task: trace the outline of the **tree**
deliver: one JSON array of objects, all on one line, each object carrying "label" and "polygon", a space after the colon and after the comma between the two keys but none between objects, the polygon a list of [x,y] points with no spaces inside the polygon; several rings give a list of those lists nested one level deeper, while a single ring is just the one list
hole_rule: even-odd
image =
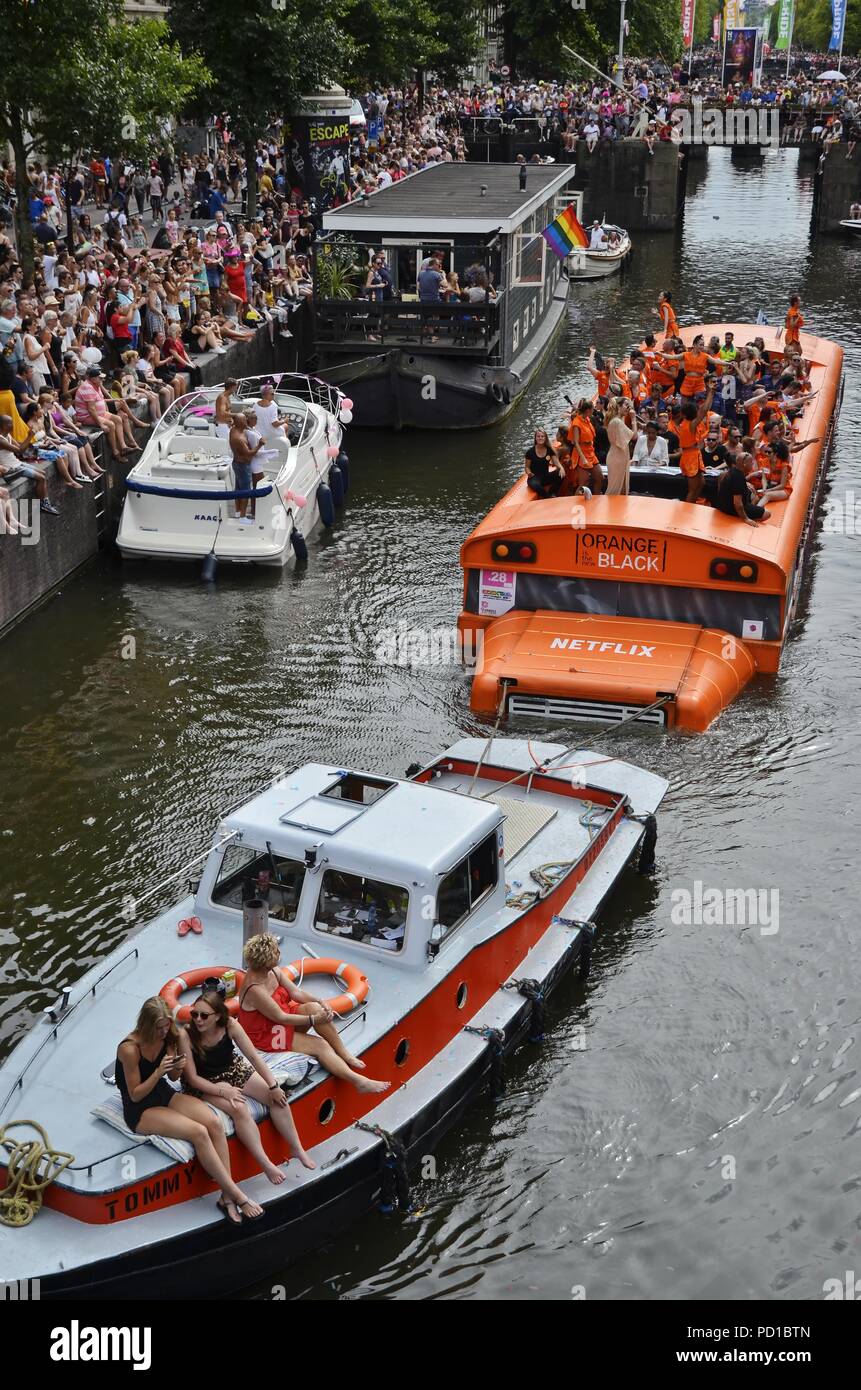
[{"label": "tree", "polygon": [[231,128],[243,149],[247,165],[249,218],[256,214],[256,143],[278,119],[297,110],[302,96],[339,80],[352,55],[352,42],[341,23],[353,0],[330,0],[324,5],[312,0],[169,0],[169,26],[180,44],[199,47],[215,80],[204,105],[196,102],[196,114],[201,115],[215,111],[229,115]]},{"label": "tree", "polygon": [[401,84],[407,74],[433,71],[443,81],[455,80],[477,55],[480,38],[480,6],[465,4],[463,0],[356,0],[344,19],[344,27],[352,41],[352,54],[345,72],[345,79],[354,89]]},{"label": "tree", "polygon": [[159,20],[127,25],[122,19],[120,0],[38,0],[38,4],[4,5],[4,51],[0,71],[0,140],[9,141],[15,160],[17,205],[16,228],[18,251],[27,284],[33,275],[33,240],[28,208],[30,182],[27,172],[28,157],[36,152],[63,165],[67,181],[72,168],[84,150],[143,156],[156,140],[164,140],[165,122],[209,80],[205,66],[197,55],[184,56],[177,45],[168,41],[167,26]]},{"label": "tree", "polygon": [[[563,44],[605,71],[618,49],[620,14],[619,0],[587,0],[581,8],[575,8],[569,0],[506,0],[503,15],[505,59],[513,74],[549,78],[586,75],[590,72],[563,48]],[[680,7],[677,0],[629,0],[626,12],[630,32],[625,42],[625,53],[664,57],[668,61],[677,56],[681,47]]]}]

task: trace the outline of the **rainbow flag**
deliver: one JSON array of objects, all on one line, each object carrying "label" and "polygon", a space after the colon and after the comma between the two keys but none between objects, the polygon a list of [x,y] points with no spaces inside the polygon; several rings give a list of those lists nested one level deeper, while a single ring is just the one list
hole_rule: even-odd
[{"label": "rainbow flag", "polygon": [[550,249],[562,259],[566,258],[575,247],[588,248],[589,238],[577,217],[573,203],[569,205],[542,233]]}]

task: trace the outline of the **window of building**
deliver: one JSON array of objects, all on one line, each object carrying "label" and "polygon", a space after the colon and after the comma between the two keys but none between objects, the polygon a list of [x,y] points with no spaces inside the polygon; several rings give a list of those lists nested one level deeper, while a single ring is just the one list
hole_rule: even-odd
[{"label": "window of building", "polygon": [[438,943],[463,922],[484,896],[492,890],[498,882],[499,854],[496,831],[495,831],[443,879],[438,890],[436,926],[443,928],[442,932],[435,931],[434,940]]},{"label": "window of building", "polygon": [[243,904],[249,897],[262,896],[268,901],[270,917],[289,922],[295,920],[305,874],[304,863],[241,844],[233,844],[225,850],[211,897],[213,904],[241,911]]},{"label": "window of building", "polygon": [[400,951],[403,947],[409,902],[409,892],[399,886],[328,868],[323,874],[315,917],[315,925],[318,930],[392,951]]}]

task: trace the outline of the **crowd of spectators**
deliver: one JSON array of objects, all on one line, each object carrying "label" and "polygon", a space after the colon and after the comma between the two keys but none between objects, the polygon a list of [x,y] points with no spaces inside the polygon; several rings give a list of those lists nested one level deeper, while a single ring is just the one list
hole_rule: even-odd
[{"label": "crowd of spectators", "polygon": [[[66,488],[82,488],[101,474],[92,446],[100,434],[117,460],[140,448],[142,434],[201,377],[196,360],[204,353],[226,354],[231,344],[251,339],[267,319],[289,337],[289,317],[311,291],[309,252],[317,231],[309,205],[296,191],[275,189],[277,150],[260,150],[260,209],[253,219],[243,216],[246,180],[241,163],[180,156],[176,164],[165,154],[146,171],[95,157],[66,181],[56,169],[34,162],[30,169],[29,210],[35,253],[35,275],[28,285],[11,239],[0,233],[0,473],[6,481],[22,475],[34,481],[44,511],[57,511],[45,494],[43,468],[53,463]],[[6,163],[1,176],[8,190],[14,186],[14,171]]]}]

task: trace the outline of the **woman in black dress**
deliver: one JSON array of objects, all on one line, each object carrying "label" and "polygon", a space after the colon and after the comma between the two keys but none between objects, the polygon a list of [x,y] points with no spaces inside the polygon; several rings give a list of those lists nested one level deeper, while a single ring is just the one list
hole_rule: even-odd
[{"label": "woman in black dress", "polygon": [[535,432],[532,447],[526,450],[524,457],[528,488],[541,498],[546,498],[558,496],[565,478],[564,472],[546,430],[538,428]]},{"label": "woman in black dress", "polygon": [[219,1117],[200,1100],[174,1090],[167,1080],[179,1081],[186,1063],[179,1031],[164,1000],[157,996],[147,1000],[141,1008],[134,1031],[118,1045],[115,1078],[121,1096],[126,1123],[133,1132],[143,1136],[158,1135],[192,1142],[198,1160],[222,1191],[217,1205],[232,1223],[240,1224],[243,1216],[253,1220],[263,1215],[263,1208],[248,1199],[232,1179],[226,1139]]},{"label": "woman in black dress", "polygon": [[226,1112],[233,1121],[237,1137],[253,1155],[271,1183],[280,1185],[286,1174],[265,1154],[259,1128],[246,1103],[247,1096],[268,1107],[274,1128],[286,1141],[294,1154],[305,1167],[314,1168],[315,1164],[302,1147],[288,1101],[278,1081],[239,1023],[230,1016],[225,1002],[223,981],[205,981],[202,993],[191,1006],[189,1023],[181,1039],[186,1065],[181,1079],[184,1091]]}]

